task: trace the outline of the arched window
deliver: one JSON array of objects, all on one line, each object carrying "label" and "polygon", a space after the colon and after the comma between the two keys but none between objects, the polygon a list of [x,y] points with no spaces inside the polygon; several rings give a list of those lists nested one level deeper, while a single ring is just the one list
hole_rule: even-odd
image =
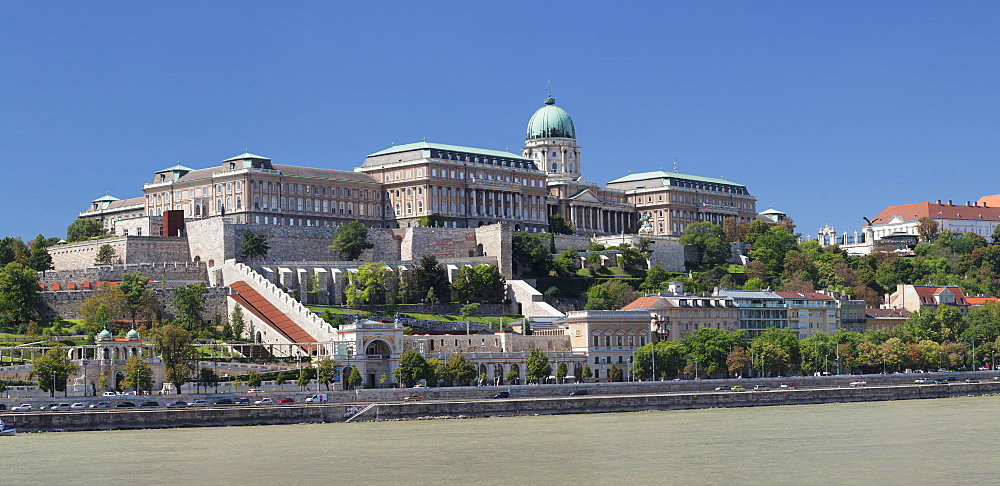
[{"label": "arched window", "polygon": [[406,205],[406,212],[407,214],[411,214],[412,212],[412,206],[410,202],[407,202]]},{"label": "arched window", "polygon": [[228,192],[232,192],[232,183],[227,183],[226,186],[226,191]]},{"label": "arched window", "polygon": [[575,172],[574,166],[575,165],[571,163],[569,166],[569,172]]},{"label": "arched window", "polygon": [[397,203],[395,205],[395,215],[397,216],[401,215],[400,209],[400,205],[401,204]]},{"label": "arched window", "polygon": [[231,197],[227,197],[226,200],[226,209],[232,210],[232,199]]},{"label": "arched window", "polygon": [[557,171],[557,165],[556,163],[552,163],[551,166],[551,171],[553,172]]},{"label": "arched window", "polygon": [[236,209],[242,209],[241,198],[242,197],[238,196],[236,198]]},{"label": "arched window", "polygon": [[217,199],[217,211],[220,212],[223,210],[223,202],[221,198],[219,199]]}]

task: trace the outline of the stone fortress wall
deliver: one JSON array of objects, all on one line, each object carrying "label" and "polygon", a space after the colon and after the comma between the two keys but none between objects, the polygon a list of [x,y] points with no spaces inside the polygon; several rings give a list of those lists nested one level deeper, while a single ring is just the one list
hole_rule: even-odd
[{"label": "stone fortress wall", "polygon": [[[57,317],[67,319],[76,319],[81,318],[79,310],[81,305],[95,293],[91,290],[70,290],[66,291],[49,291],[40,293],[42,303],[41,308],[41,318],[46,319],[53,319]],[[228,315],[227,306],[227,298],[230,290],[226,287],[209,288],[205,301],[205,306],[201,317],[212,325],[216,325],[215,316],[217,313],[222,319],[226,319]],[[176,316],[177,310],[174,304],[174,289],[166,289],[151,287],[165,309],[161,319],[170,320]]]},{"label": "stone fortress wall", "polygon": [[120,281],[125,273],[141,272],[145,276],[158,282],[166,282],[166,288],[173,288],[194,283],[205,282],[207,267],[204,262],[166,262],[164,263],[144,263],[113,265],[54,271],[40,272],[38,282],[48,290],[55,290],[52,285],[59,285],[61,290],[69,290],[70,284],[74,284],[78,290],[84,288],[87,282],[92,286],[99,281]]},{"label": "stone fortress wall", "polygon": [[154,262],[185,262],[190,261],[187,238],[179,238],[127,236],[56,245],[48,248],[55,270],[66,270],[93,267],[99,250],[104,245],[110,245],[114,250],[121,263],[128,264],[136,264]]}]

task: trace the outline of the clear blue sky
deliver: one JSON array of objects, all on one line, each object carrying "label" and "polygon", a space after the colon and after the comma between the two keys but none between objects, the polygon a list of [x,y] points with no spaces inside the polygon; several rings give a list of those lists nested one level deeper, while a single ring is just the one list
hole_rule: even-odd
[{"label": "clear blue sky", "polygon": [[421,140],[519,152],[528,118],[542,103],[550,79],[555,99],[575,120],[585,178],[600,184],[631,172],[671,169],[675,154],[682,173],[724,178],[747,185],[762,211],[772,206],[792,216],[805,236],[827,223],[850,232],[887,205],[942,199],[965,201],[1000,192],[997,182],[1000,4],[993,2],[678,2],[249,2],[59,2],[0,0],[0,150],[4,167],[0,196],[0,236],[64,236],[66,226],[94,199],[108,192],[119,198],[138,196],[155,171],[179,163],[196,169],[212,166],[247,149],[284,164],[352,170],[369,154],[389,146]]}]

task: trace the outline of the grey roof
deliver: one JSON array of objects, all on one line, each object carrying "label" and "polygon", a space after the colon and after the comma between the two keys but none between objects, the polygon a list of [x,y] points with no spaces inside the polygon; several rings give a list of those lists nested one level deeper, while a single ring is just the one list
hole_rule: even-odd
[{"label": "grey roof", "polygon": [[783,300],[783,297],[774,292],[768,291],[753,291],[731,290],[720,290],[720,295],[724,295],[736,299],[764,299]]},{"label": "grey roof", "polygon": [[656,171],[631,174],[609,182],[607,184],[631,182],[659,179],[668,179],[672,178],[717,184],[740,186],[744,185],[718,178],[713,178],[683,174],[672,172],[661,171]]},{"label": "grey roof", "polygon": [[227,162],[239,160],[251,159],[255,159],[272,160],[268,158],[247,152],[224,160],[222,162]]},{"label": "grey roof", "polygon": [[455,152],[471,153],[495,157],[512,158],[528,161],[532,160],[520,155],[505,151],[494,150],[461,146],[426,142],[418,142],[402,145],[394,146],[372,154],[367,157],[371,157],[415,150],[430,149]]}]

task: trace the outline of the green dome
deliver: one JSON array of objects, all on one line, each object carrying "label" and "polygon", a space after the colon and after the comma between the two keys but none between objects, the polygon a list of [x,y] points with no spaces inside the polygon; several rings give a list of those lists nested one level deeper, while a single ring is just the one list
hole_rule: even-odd
[{"label": "green dome", "polygon": [[97,336],[97,341],[113,340],[113,336],[112,333],[105,328],[104,330],[100,332]]},{"label": "green dome", "polygon": [[566,111],[555,105],[555,101],[551,96],[545,99],[545,106],[541,107],[533,114],[528,123],[526,140],[530,140],[544,138],[576,138],[574,125],[572,120]]},{"label": "green dome", "polygon": [[135,329],[131,329],[127,334],[126,337],[130,340],[139,340],[140,338],[139,334]]}]

